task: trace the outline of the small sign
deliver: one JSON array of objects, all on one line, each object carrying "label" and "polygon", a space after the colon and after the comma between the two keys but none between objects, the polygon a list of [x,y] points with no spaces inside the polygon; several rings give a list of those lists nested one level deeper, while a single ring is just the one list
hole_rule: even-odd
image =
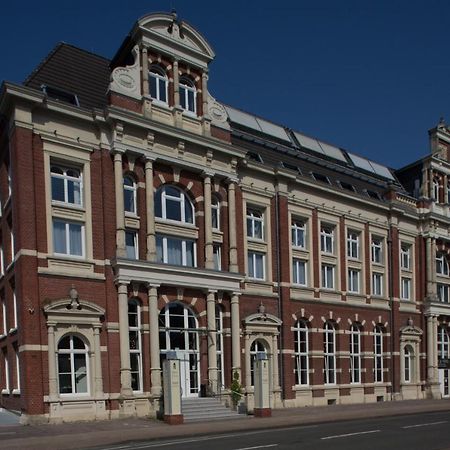
[{"label": "small sign", "polygon": [[450,359],[439,359],[438,362],[438,368],[441,369],[450,369]]}]

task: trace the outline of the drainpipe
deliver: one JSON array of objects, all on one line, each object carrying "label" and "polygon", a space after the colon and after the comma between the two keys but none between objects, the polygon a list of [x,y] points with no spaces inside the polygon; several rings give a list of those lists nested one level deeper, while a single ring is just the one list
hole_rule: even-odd
[{"label": "drainpipe", "polygon": [[391,356],[390,361],[391,383],[391,402],[394,398],[394,393],[395,361],[394,354],[395,350],[394,339],[394,305],[393,284],[394,280],[393,261],[393,251],[392,230],[392,226],[390,223],[388,233],[388,260],[389,290],[390,315],[391,331],[390,342]]},{"label": "drainpipe", "polygon": [[277,267],[276,277],[277,279],[278,303],[278,316],[283,323],[280,328],[279,342],[278,349],[279,347],[280,356],[278,359],[281,392],[281,396],[284,401],[285,398],[285,384],[284,375],[283,352],[283,337],[284,333],[283,328],[284,325],[282,313],[283,311],[282,307],[281,294],[281,275],[280,264],[281,260],[280,249],[281,248],[280,241],[279,209],[279,193],[277,192],[275,197],[276,219],[276,225],[275,229],[276,233],[276,245]]}]

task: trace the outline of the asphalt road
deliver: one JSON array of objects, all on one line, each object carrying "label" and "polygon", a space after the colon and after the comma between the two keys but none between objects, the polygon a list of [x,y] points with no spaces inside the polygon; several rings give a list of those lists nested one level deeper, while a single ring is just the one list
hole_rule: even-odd
[{"label": "asphalt road", "polygon": [[370,419],[346,421],[294,427],[262,430],[196,437],[190,437],[167,440],[150,441],[124,445],[96,447],[103,450],[135,450],[154,449],[177,450],[256,450],[260,449],[279,450],[313,450],[317,449],[354,450],[450,450],[450,416],[446,411],[429,413]]}]

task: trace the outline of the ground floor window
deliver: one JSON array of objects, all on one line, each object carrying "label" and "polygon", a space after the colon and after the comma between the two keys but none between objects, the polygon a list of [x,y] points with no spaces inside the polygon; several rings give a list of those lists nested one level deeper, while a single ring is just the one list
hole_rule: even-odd
[{"label": "ground floor window", "polygon": [[293,330],[294,334],[295,356],[295,365],[296,385],[309,385],[309,363],[308,359],[309,351],[309,343],[308,334],[309,330],[304,320],[300,320],[296,322]]},{"label": "ground floor window", "polygon": [[264,343],[265,342],[259,341],[261,340],[257,340],[252,343],[250,350],[250,359],[251,365],[250,363],[251,381],[251,386],[254,386],[254,368],[256,360],[257,354],[260,353],[265,353],[267,356],[267,349]]}]

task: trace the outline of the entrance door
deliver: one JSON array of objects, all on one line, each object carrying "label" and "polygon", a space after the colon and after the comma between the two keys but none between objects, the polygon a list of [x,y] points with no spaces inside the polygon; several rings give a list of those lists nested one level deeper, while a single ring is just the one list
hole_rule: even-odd
[{"label": "entrance door", "polygon": [[443,397],[449,397],[450,395],[450,382],[449,377],[450,373],[450,369],[439,369],[439,376],[440,388],[442,396]]},{"label": "entrance door", "polygon": [[198,396],[199,390],[200,365],[199,362],[199,341],[197,319],[191,310],[182,304],[177,302],[173,302],[168,304],[160,313],[159,324],[160,322],[160,337],[161,357],[165,359],[165,354],[169,351],[175,351],[177,357],[180,361],[180,380],[182,397],[189,397]]}]

